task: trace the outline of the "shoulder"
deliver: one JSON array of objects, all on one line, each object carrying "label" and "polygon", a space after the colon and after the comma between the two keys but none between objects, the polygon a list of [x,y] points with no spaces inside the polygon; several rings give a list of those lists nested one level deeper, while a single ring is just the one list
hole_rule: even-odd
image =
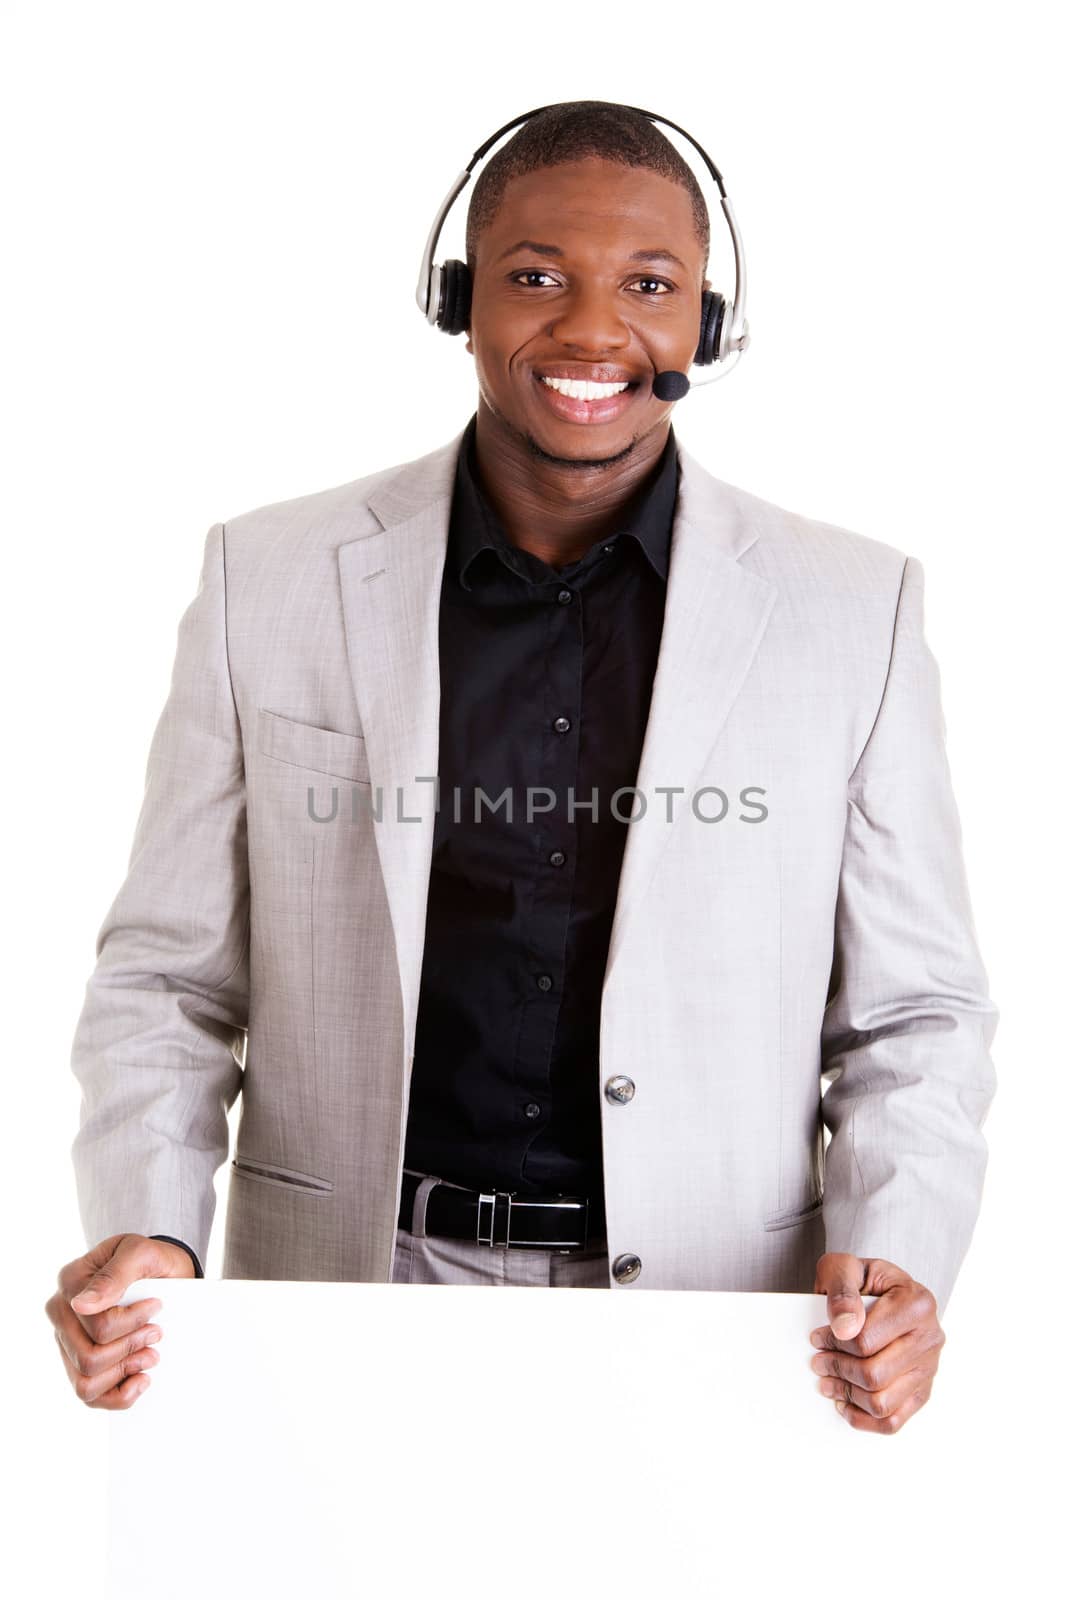
[{"label": "shoulder", "polygon": [[825,598],[839,595],[846,599],[896,597],[910,555],[898,544],[780,504],[712,475],[689,451],[680,452],[680,465],[689,490],[686,505],[695,520],[715,527],[720,544],[747,570],[790,595],[817,594]]},{"label": "shoulder", "polygon": [[389,520],[399,520],[452,489],[460,434],[450,441],[422,455],[384,467],[330,487],[259,505],[227,518],[223,524],[227,557],[235,560],[247,554],[259,560],[276,556],[285,561],[299,559],[300,552],[334,553],[340,544],[382,532],[383,520],[376,512],[385,511]]}]

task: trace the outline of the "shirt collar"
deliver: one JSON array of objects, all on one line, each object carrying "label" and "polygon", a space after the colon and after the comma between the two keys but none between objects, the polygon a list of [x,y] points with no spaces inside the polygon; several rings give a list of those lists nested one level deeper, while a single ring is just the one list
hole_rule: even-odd
[{"label": "shirt collar", "polygon": [[[477,555],[485,548],[493,548],[509,557],[509,564],[530,553],[518,550],[508,538],[482,488],[474,452],[477,412],[465,427],[458,457],[450,517],[449,558],[451,568],[465,589],[471,589],[469,568]],[[673,425],[669,424],[667,443],[623,525],[612,531],[612,539],[628,534],[642,549],[646,559],[666,583],[678,481],[677,446]]]}]

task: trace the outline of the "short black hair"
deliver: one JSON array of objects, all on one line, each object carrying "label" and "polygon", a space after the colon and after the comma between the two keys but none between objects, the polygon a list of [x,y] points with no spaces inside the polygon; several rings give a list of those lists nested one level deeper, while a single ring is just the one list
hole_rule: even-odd
[{"label": "short black hair", "polygon": [[690,197],[695,233],[704,254],[703,276],[707,274],[710,234],[708,211],[702,191],[689,164],[654,122],[629,106],[598,100],[584,100],[553,104],[526,121],[485,164],[471,192],[466,219],[466,253],[468,269],[475,271],[477,244],[482,232],[496,217],[508,182],[514,177],[593,156],[631,167],[645,167],[684,186]]}]

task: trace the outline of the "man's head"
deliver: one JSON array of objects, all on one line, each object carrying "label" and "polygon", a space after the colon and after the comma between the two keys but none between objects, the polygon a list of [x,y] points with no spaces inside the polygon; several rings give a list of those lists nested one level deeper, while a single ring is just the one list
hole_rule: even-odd
[{"label": "man's head", "polygon": [[[664,422],[670,408],[651,395],[656,370],[689,367],[696,350],[709,246],[709,215],[699,186],[688,164],[648,118],[610,102],[578,101],[553,107],[528,120],[482,171],[468,202],[466,253],[474,287],[467,348],[475,357],[482,400],[502,426],[536,455],[579,467],[613,463],[629,453],[636,441]],[[543,376],[629,382],[630,389],[609,409],[590,409],[544,384]]]}]

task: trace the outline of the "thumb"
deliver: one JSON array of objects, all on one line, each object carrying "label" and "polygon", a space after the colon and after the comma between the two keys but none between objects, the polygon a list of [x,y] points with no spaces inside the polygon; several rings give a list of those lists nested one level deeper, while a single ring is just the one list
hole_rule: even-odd
[{"label": "thumb", "polygon": [[141,1235],[123,1235],[111,1253],[102,1260],[100,1246],[86,1257],[86,1265],[93,1269],[86,1284],[69,1302],[75,1313],[98,1313],[116,1305],[130,1284],[143,1277],[153,1275],[152,1268],[158,1261],[158,1253],[153,1240]]},{"label": "thumb", "polygon": [[836,1257],[824,1280],[828,1303],[828,1315],[831,1331],[837,1340],[847,1340],[855,1338],[864,1326],[866,1314],[860,1292],[866,1276],[867,1268],[866,1262],[851,1254],[842,1253]]}]

